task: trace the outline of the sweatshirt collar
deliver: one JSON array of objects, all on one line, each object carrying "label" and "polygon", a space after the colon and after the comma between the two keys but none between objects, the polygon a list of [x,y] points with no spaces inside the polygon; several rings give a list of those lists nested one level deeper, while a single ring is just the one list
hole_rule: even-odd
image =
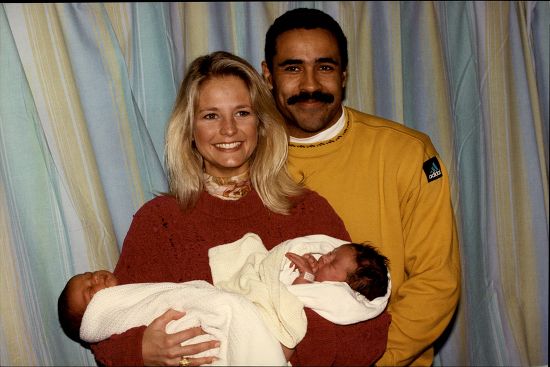
[{"label": "sweatshirt collar", "polygon": [[335,124],[313,136],[305,138],[300,138],[290,137],[290,143],[299,144],[313,144],[333,139],[335,137],[343,130],[345,126],[344,110],[342,107],[342,112],[339,118]]}]

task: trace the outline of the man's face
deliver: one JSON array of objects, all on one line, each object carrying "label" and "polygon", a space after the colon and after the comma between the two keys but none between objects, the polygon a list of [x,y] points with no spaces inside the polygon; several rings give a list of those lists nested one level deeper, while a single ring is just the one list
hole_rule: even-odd
[{"label": "man's face", "polygon": [[261,63],[264,76],[271,87],[278,108],[285,118],[291,136],[299,138],[310,137],[331,126],[339,119],[342,111],[341,107],[346,79],[346,71],[342,70],[340,56],[336,38],[327,30],[318,28],[310,30],[300,29],[290,30],[279,35],[276,41],[276,53],[273,60],[273,72],[269,71],[265,62]]}]

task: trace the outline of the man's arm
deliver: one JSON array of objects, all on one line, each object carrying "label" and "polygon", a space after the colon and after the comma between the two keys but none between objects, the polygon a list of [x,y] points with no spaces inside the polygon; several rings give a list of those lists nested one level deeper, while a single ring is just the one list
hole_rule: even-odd
[{"label": "man's arm", "polygon": [[420,184],[407,201],[402,203],[403,223],[403,232],[405,244],[405,273],[407,278],[393,295],[389,310],[392,316],[392,323],[390,327],[386,352],[377,364],[386,365],[431,364],[433,356],[428,350],[435,341],[443,332],[451,319],[459,299],[460,289],[460,266],[458,242],[450,195],[448,173],[441,164],[442,176],[429,182],[425,176],[419,180]]}]

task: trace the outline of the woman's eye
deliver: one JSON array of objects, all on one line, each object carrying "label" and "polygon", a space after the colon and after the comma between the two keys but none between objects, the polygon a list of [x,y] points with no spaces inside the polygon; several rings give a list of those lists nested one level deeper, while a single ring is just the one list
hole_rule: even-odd
[{"label": "woman's eye", "polygon": [[238,117],[246,117],[250,115],[251,113],[248,111],[238,111],[237,114]]},{"label": "woman's eye", "polygon": [[212,113],[210,113],[205,115],[204,114],[203,119],[209,120],[214,119],[216,118],[216,114]]}]

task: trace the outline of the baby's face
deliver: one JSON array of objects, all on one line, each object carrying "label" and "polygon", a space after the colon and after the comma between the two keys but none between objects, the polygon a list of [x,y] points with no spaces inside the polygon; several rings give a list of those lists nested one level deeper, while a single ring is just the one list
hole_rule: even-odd
[{"label": "baby's face", "polygon": [[350,274],[355,271],[357,267],[355,250],[349,246],[343,245],[330,252],[321,256],[318,261],[318,269],[315,275],[315,281],[336,281],[345,282]]},{"label": "baby's face", "polygon": [[115,276],[111,272],[103,270],[98,271],[82,273],[71,278],[69,282],[69,289],[72,307],[76,310],[85,310],[95,293],[101,290],[109,287],[116,286],[118,282]]}]

